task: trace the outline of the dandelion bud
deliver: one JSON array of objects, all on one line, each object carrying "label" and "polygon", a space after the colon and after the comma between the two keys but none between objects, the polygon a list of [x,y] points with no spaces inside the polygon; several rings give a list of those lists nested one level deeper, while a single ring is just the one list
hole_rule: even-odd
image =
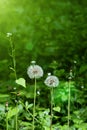
[{"label": "dandelion bud", "polygon": [[8,107],[8,102],[6,102],[5,106]]},{"label": "dandelion bud", "polygon": [[81,88],[83,89],[84,87],[82,84]]},{"label": "dandelion bud", "polygon": [[16,90],[16,87],[12,88],[15,90]]},{"label": "dandelion bud", "polygon": [[68,80],[71,80],[73,78],[70,76],[69,75]]},{"label": "dandelion bud", "polygon": [[8,112],[8,102],[6,102],[5,107],[5,112]]},{"label": "dandelion bud", "polygon": [[7,37],[11,37],[12,35],[12,33],[7,33]]},{"label": "dandelion bud", "polygon": [[72,80],[70,79],[74,78],[73,73],[71,68],[70,70],[68,80]]},{"label": "dandelion bud", "polygon": [[37,94],[40,95],[40,91],[37,91]]},{"label": "dandelion bud", "polygon": [[37,62],[35,61],[31,61],[31,64],[35,64]]},{"label": "dandelion bud", "polygon": [[50,74],[52,73],[48,73],[48,76],[52,75]]},{"label": "dandelion bud", "polygon": [[74,64],[76,64],[78,62],[74,60]]}]

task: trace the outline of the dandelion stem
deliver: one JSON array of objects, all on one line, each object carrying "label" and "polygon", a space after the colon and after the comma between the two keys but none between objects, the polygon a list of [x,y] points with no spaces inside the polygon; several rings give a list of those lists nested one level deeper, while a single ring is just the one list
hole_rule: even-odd
[{"label": "dandelion stem", "polygon": [[33,114],[33,130],[34,130],[35,126],[35,108],[36,96],[36,79],[35,77],[35,81],[34,92],[34,101]]},{"label": "dandelion stem", "polygon": [[69,79],[68,84],[69,93],[68,98],[68,130],[69,130],[70,126],[70,81]]},{"label": "dandelion stem", "polygon": [[6,130],[8,130],[8,111],[6,114]]},{"label": "dandelion stem", "polygon": [[51,121],[50,126],[50,130],[52,130],[52,124],[53,112],[53,86],[51,89]]},{"label": "dandelion stem", "polygon": [[18,111],[17,104],[16,106],[16,117],[15,115],[16,121],[16,130],[18,130],[18,121],[17,123],[18,119],[18,113],[17,115]]}]

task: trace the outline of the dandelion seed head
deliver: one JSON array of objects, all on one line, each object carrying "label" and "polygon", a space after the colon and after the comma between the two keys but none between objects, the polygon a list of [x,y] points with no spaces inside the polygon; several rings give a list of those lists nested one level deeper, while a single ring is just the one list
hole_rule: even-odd
[{"label": "dandelion seed head", "polygon": [[32,79],[36,78],[37,79],[43,76],[43,69],[38,65],[30,65],[27,70],[27,72],[28,76]]},{"label": "dandelion seed head", "polygon": [[44,83],[46,84],[44,85],[47,85],[49,87],[57,87],[59,84],[59,79],[55,76],[50,75],[50,76],[47,77]]}]

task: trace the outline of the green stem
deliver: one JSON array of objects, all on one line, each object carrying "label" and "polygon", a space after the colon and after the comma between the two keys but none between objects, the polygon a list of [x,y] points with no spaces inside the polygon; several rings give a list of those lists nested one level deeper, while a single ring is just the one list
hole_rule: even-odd
[{"label": "green stem", "polygon": [[[12,66],[14,73],[15,79],[17,79],[16,68],[16,63],[15,54],[15,50],[12,40],[11,36],[10,38],[10,43],[11,51],[11,55],[13,63],[13,68]],[[18,115],[17,111],[18,113],[17,108],[17,104],[16,107],[16,113],[15,118],[16,122],[15,126],[16,128],[14,129],[18,130]]]},{"label": "green stem", "polygon": [[50,126],[50,130],[52,130],[52,124],[53,112],[53,86],[51,89],[51,121]]},{"label": "green stem", "polygon": [[34,130],[35,126],[35,108],[36,96],[36,79],[35,77],[35,81],[34,92],[34,101],[33,114],[33,130]]},{"label": "green stem", "polygon": [[69,130],[70,126],[70,80],[68,83],[69,94],[68,97],[68,130]]},{"label": "green stem", "polygon": [[16,130],[18,130],[18,121],[17,123],[18,119],[18,109],[16,104],[16,117],[15,115],[16,121]]},{"label": "green stem", "polygon": [[6,114],[6,130],[8,130],[8,111]]},{"label": "green stem", "polygon": [[11,54],[13,62],[13,67],[15,78],[16,80],[17,78],[16,70],[16,66],[15,53],[15,49],[11,38],[10,36],[10,40],[11,52],[12,50]]}]

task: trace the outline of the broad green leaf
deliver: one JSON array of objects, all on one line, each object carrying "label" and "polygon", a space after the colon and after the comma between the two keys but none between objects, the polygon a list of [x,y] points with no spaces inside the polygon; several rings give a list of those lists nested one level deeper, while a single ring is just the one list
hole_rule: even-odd
[{"label": "broad green leaf", "polygon": [[26,82],[24,78],[20,78],[16,80],[16,83],[19,85],[24,86],[22,87],[26,88]]},{"label": "broad green leaf", "polygon": [[58,106],[59,107],[54,107],[53,110],[57,112],[60,112],[61,108]]}]

